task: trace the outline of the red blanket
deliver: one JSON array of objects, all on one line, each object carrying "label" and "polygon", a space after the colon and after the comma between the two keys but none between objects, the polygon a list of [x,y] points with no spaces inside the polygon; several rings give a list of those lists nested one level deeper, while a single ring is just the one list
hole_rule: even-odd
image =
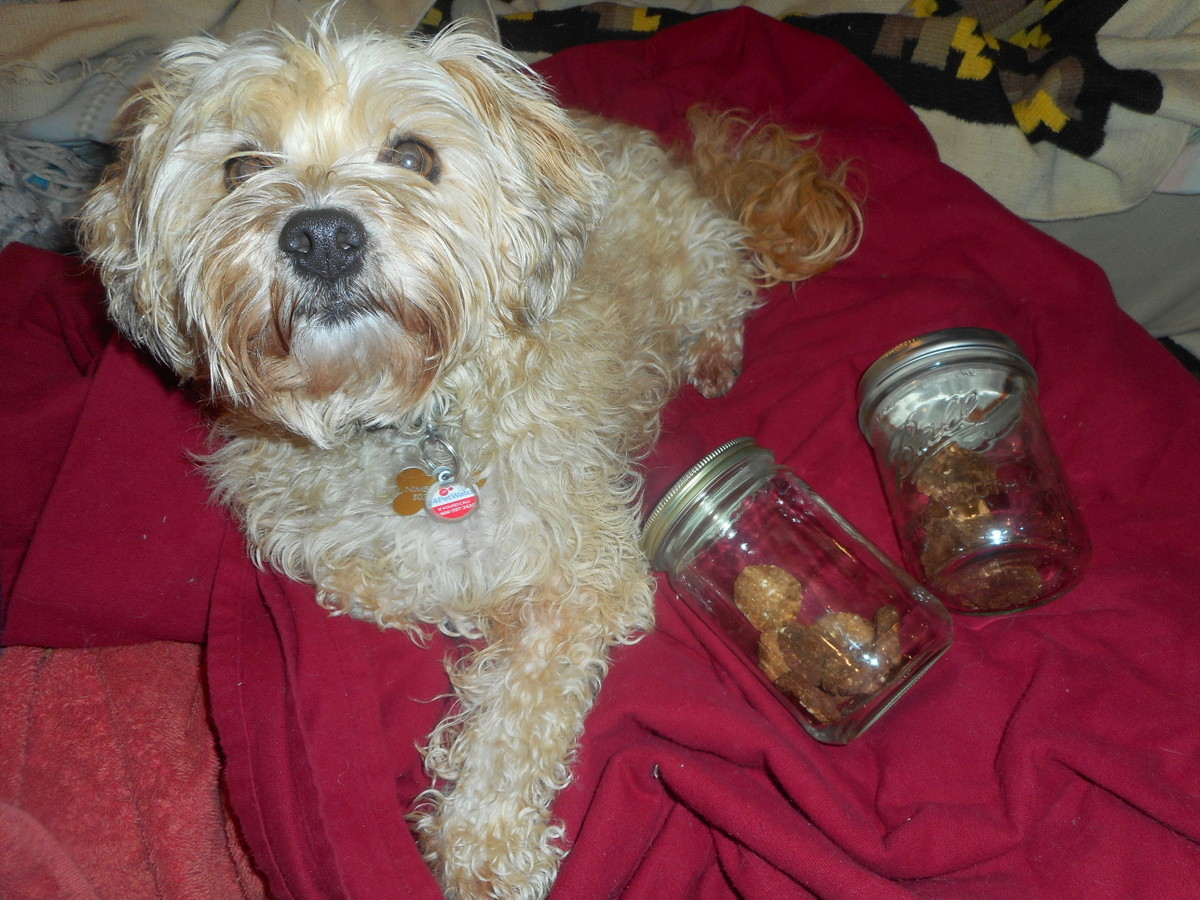
[{"label": "red blanket", "polygon": [[201,649],[195,644],[151,642],[131,646],[59,650],[12,646],[0,654],[0,892],[4,900],[264,900],[263,886],[254,872],[218,789],[219,768],[200,678]]},{"label": "red blanket", "polygon": [[[1040,373],[1043,409],[1095,545],[1087,577],[1073,593],[1037,610],[993,619],[956,619],[956,646],[868,734],[845,748],[816,744],[663,586],[656,633],[619,653],[585,733],[575,777],[556,805],[572,843],[554,898],[946,898],[961,899],[1200,897],[1200,558],[1196,536],[1200,522],[1200,385],[1117,308],[1099,270],[1022,223],[943,165],[915,117],[879,80],[835,44],[743,10],[701,18],[642,43],[597,45],[559,54],[540,66],[566,101],[680,137],[683,110],[697,100],[741,107],[821,132],[829,158],[851,157],[866,207],[866,238],[855,258],[795,292],[779,288],[748,327],[746,371],[730,396],[707,402],[690,390],[668,407],[664,437],[651,460],[651,497],[705,451],[734,436],[754,434],[893,557],[897,549],[868,447],[856,430],[855,383],[880,352],[915,334],[961,324],[996,328],[1015,338]],[[103,342],[95,316],[95,289],[57,258],[11,247],[0,259],[7,300],[0,378],[6,396],[2,550],[8,643],[70,644],[207,638],[207,678],[233,809],[275,898],[436,898],[403,817],[425,782],[416,745],[443,711],[442,644],[419,649],[402,637],[320,611],[310,589],[254,569],[180,455],[200,442],[188,404],[120,341]]]}]

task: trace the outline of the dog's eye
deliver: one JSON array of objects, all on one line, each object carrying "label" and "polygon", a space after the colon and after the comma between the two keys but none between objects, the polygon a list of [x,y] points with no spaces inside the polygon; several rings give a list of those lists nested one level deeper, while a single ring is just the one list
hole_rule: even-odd
[{"label": "dog's eye", "polygon": [[250,153],[240,153],[225,160],[225,181],[227,188],[231,190],[255,175],[275,166],[277,161],[268,156]]},{"label": "dog's eye", "polygon": [[382,150],[379,158],[381,162],[411,171],[431,181],[436,181],[439,173],[438,161],[435,153],[426,143],[413,138],[405,137],[397,140]]}]

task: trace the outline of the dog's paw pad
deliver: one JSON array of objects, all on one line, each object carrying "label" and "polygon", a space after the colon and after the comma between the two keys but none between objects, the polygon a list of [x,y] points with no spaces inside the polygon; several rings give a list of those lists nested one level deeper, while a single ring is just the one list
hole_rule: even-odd
[{"label": "dog's paw pad", "polygon": [[697,343],[695,360],[691,368],[689,381],[707,398],[716,398],[724,395],[732,388],[741,372],[741,353],[740,342],[734,342],[711,336],[705,336]]}]

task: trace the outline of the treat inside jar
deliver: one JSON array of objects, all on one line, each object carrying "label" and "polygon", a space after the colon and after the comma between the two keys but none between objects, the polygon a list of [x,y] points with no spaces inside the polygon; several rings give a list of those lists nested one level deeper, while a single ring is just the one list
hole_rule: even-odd
[{"label": "treat inside jar", "polygon": [[828,611],[808,625],[798,619],[805,593],[802,584],[786,570],[772,565],[751,565],[742,570],[734,584],[734,602],[760,634],[758,649],[758,666],[780,688],[823,724],[838,720],[843,702],[873,693],[885,685],[902,658],[899,632],[900,612],[888,604],[878,609],[872,620],[848,611]]},{"label": "treat inside jar", "polygon": [[956,443],[950,443],[927,459],[914,473],[911,485],[926,501],[913,523],[925,533],[920,548],[920,562],[927,575],[933,575],[958,554],[984,542],[992,520],[988,498],[999,493],[1000,486],[996,470],[981,453],[964,448]]},{"label": "treat inside jar", "polygon": [[765,632],[793,619],[801,609],[804,591],[799,581],[784,569],[771,565],[749,565],[741,571],[734,583],[734,601],[741,611],[760,632]]},{"label": "treat inside jar", "polygon": [[[911,485],[926,500],[912,524],[923,534],[919,547],[920,565],[934,587],[951,589],[951,584],[943,584],[942,572],[957,556],[979,549],[987,549],[994,543],[993,535],[999,524],[993,513],[993,504],[1003,500],[1003,486],[996,469],[982,453],[951,442],[929,457],[913,474]],[[965,583],[960,575],[952,587],[962,603],[980,611],[1018,606],[1036,597],[1042,589],[1042,578],[1036,566],[995,559],[972,570]]]}]

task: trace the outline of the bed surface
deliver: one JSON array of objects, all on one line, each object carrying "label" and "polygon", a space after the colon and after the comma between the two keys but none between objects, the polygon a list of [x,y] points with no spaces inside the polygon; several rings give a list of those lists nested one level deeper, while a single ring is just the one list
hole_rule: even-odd
[{"label": "bed surface", "polygon": [[[955,619],[956,645],[873,729],[846,748],[818,745],[663,585],[658,594],[658,630],[619,653],[583,739],[574,781],[556,805],[572,844],[553,898],[945,898],[949,900],[1191,898],[1200,895],[1200,549],[1200,483],[1192,476],[1200,449],[1200,385],[1117,306],[1101,270],[1028,225],[942,162],[922,123],[882,80],[837,43],[743,9],[685,23],[639,43],[614,42],[567,50],[538,64],[566,102],[652,128],[670,142],[682,136],[682,112],[696,100],[741,107],[820,132],[829,159],[851,159],[867,217],[864,244],[852,259],[794,292],[778,287],[748,326],[745,374],[728,397],[706,402],[689,389],[667,408],[663,438],[648,461],[648,502],[705,452],[731,438],[753,434],[892,557],[899,556],[869,449],[857,431],[854,392],[859,375],[882,351],[916,334],[961,324],[995,328],[1016,339],[1040,374],[1042,409],[1095,546],[1083,584],[1049,606],[1003,618]],[[425,647],[318,609],[310,589],[250,566],[235,528],[207,502],[183,452],[202,446],[190,401],[103,325],[97,284],[69,258],[13,245],[0,254],[0,409],[8,439],[0,447],[0,532],[5,644],[44,647],[204,644],[195,677],[208,696],[232,816],[273,898],[438,897],[403,818],[425,783],[416,746],[443,711],[442,638]],[[0,801],[21,809],[23,794],[10,790]]]}]

